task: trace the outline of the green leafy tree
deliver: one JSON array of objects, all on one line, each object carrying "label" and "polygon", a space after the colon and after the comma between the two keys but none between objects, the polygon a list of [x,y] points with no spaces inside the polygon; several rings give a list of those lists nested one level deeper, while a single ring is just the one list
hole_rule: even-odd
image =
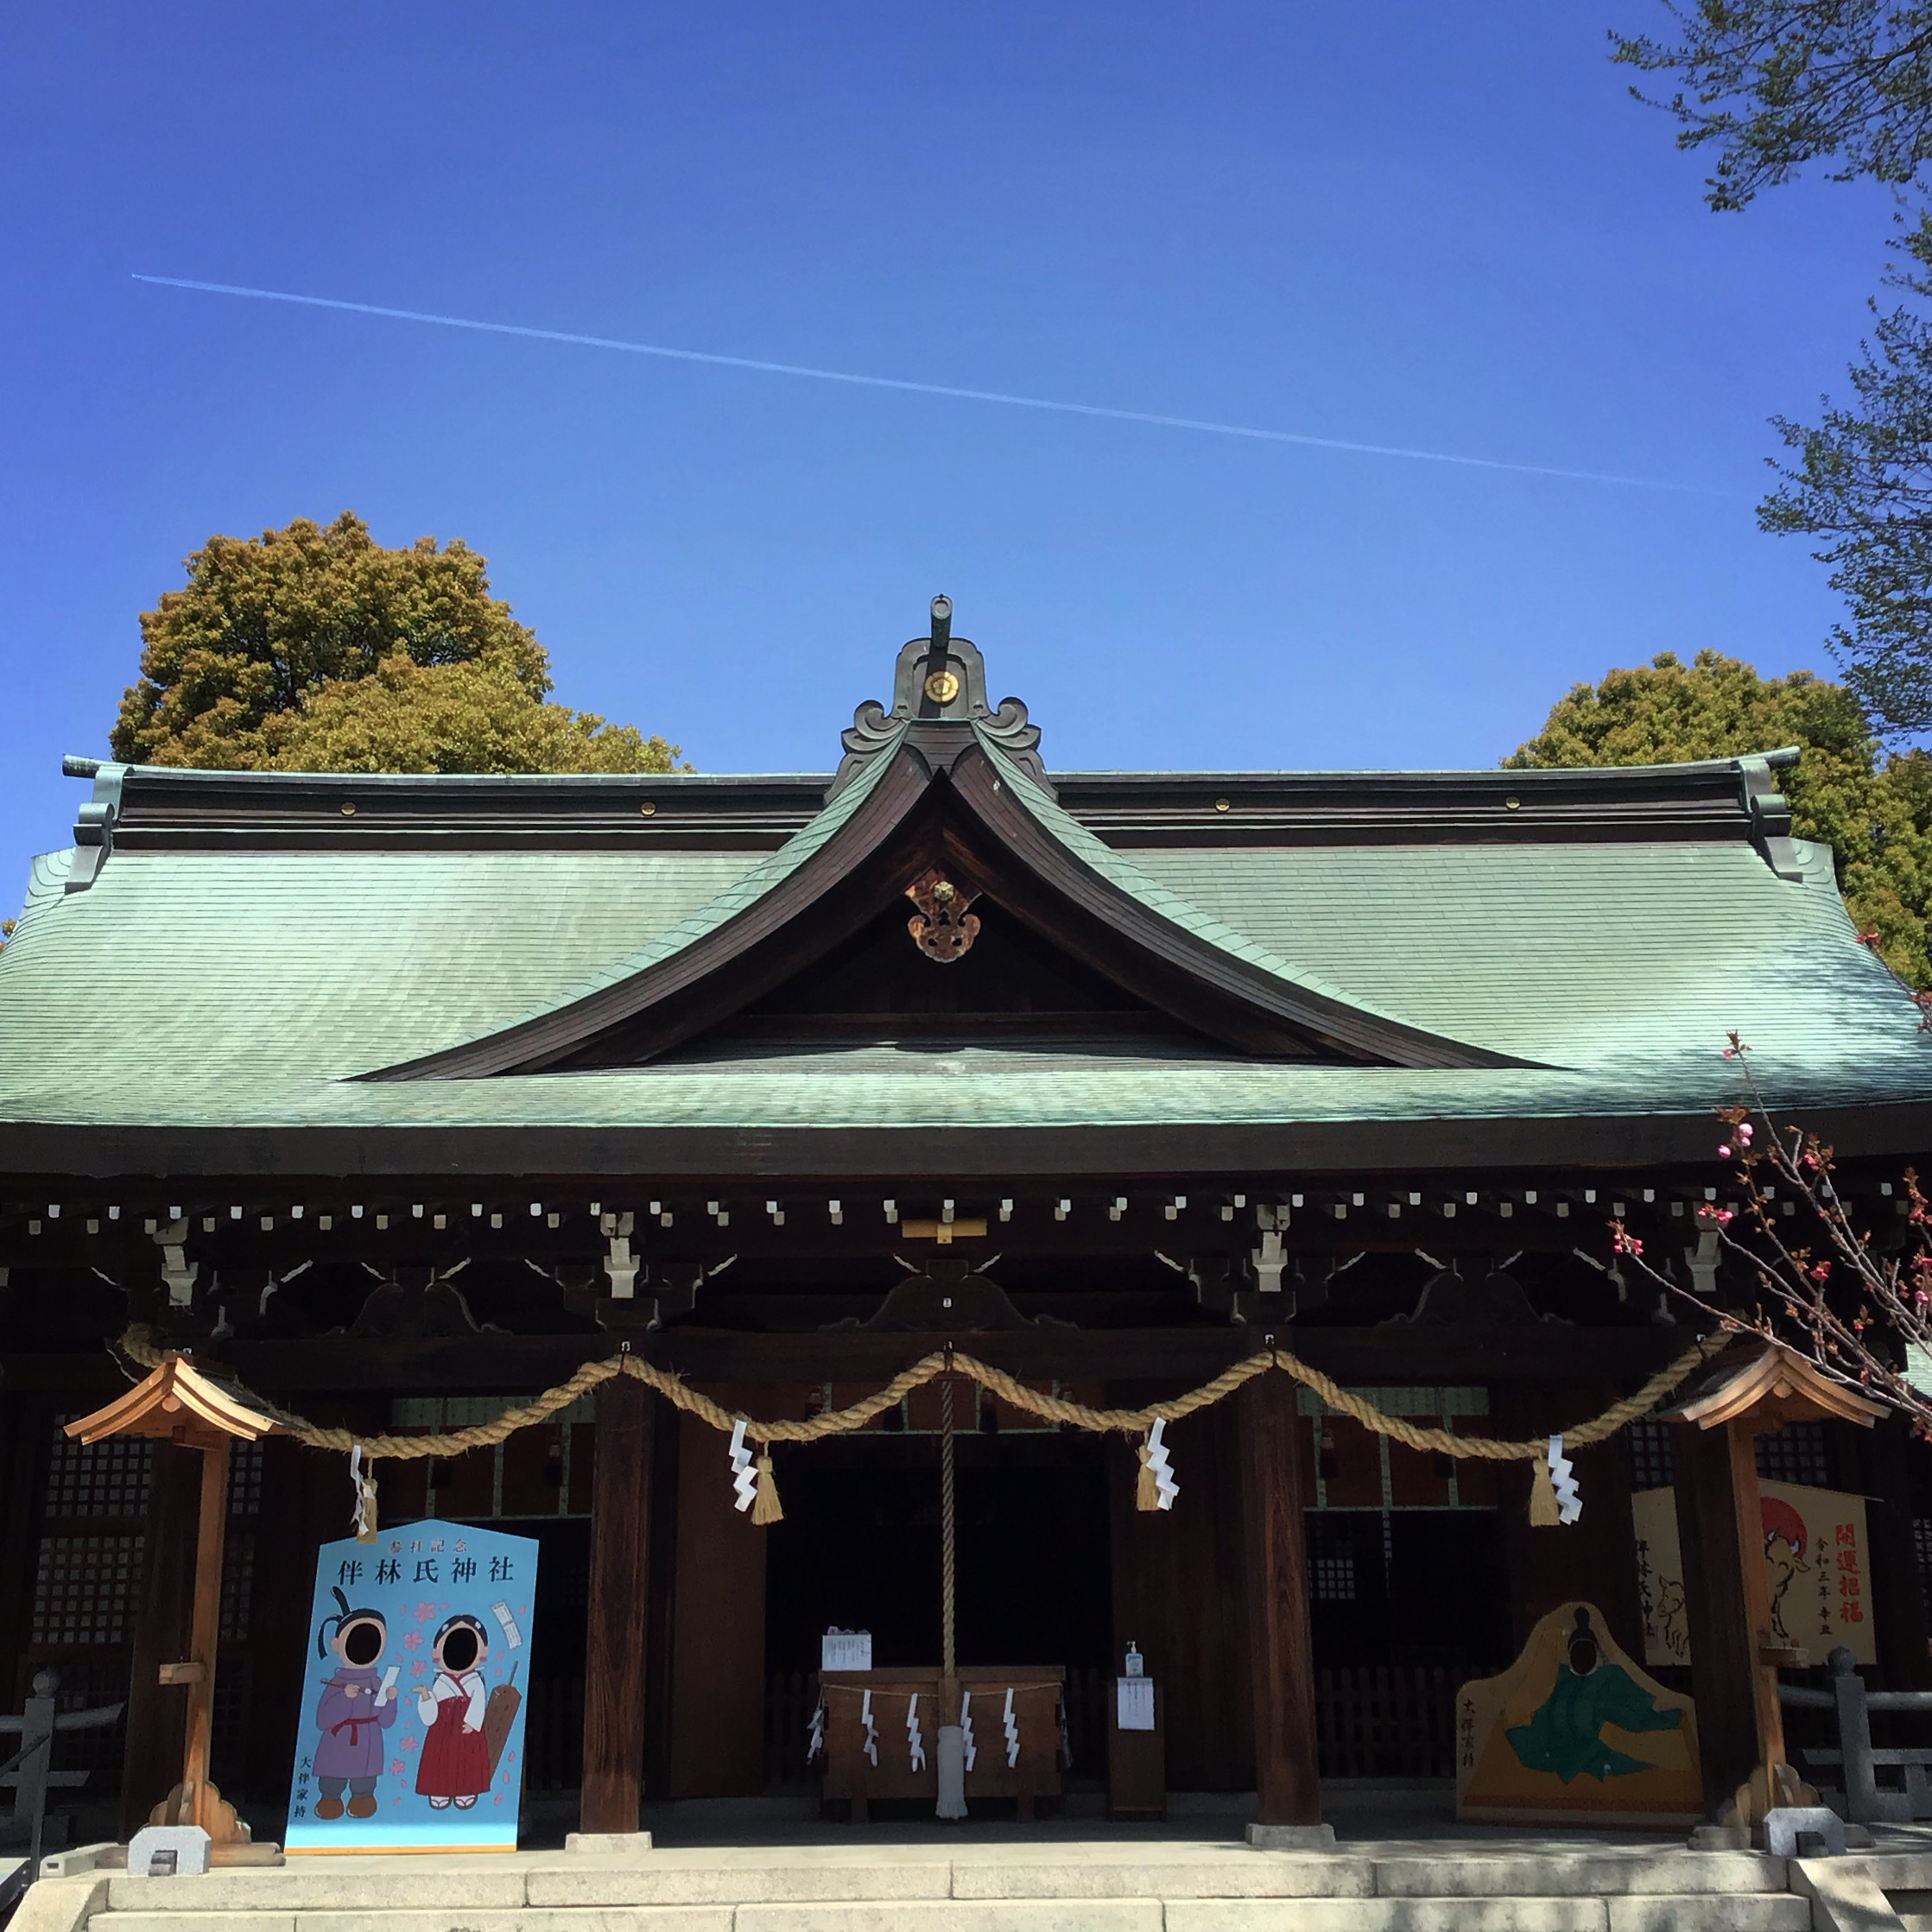
[{"label": "green leafy tree", "polygon": [[142,615],[142,680],[126,693],[111,739],[114,757],[125,761],[213,769],[395,771],[668,771],[676,768],[678,747],[551,701],[548,653],[504,601],[490,597],[486,561],[457,540],[440,548],[430,536],[399,550],[378,546],[360,518],[346,511],[325,528],[304,518],[246,541],[217,535],[187,560],[189,583]]},{"label": "green leafy tree", "polygon": [[1688,666],[1667,650],[1642,668],[1611,671],[1599,685],[1580,684],[1555,706],[1541,732],[1502,762],[1508,767],[1625,765],[1743,756],[1796,744],[1803,753],[1796,767],[1781,775],[1798,836],[1830,844],[1836,856],[1838,884],[1859,932],[1873,934],[1880,954],[1915,987],[1932,985],[1927,947],[1932,923],[1932,757],[1921,751],[1885,757],[1855,693],[1804,671],[1764,680],[1748,663],[1706,649]]},{"label": "green leafy tree", "polygon": [[1932,7],[1876,0],[1665,0],[1682,37],[1668,41],[1612,32],[1613,60],[1647,73],[1674,75],[1679,88],[1669,99],[1653,99],[1634,86],[1636,97],[1668,111],[1680,123],[1678,146],[1689,151],[1714,147],[1716,157],[1706,198],[1715,211],[1740,209],[1764,188],[1783,183],[1808,162],[1826,158],[1837,162],[1829,178],[1840,181],[1866,177],[1901,186],[1912,182],[1932,152]]},{"label": "green leafy tree", "polygon": [[1840,409],[1824,398],[1822,420],[1814,428],[1779,417],[1772,421],[1796,459],[1778,468],[1784,482],[1758,508],[1760,528],[1773,534],[1823,537],[1817,560],[1832,567],[1831,585],[1847,599],[1849,622],[1834,627],[1831,645],[1856,694],[1883,732],[1921,736],[1932,729],[1932,319],[1918,304],[1932,295],[1932,219],[1924,219],[1897,244],[1911,266],[1898,266],[1886,279],[1915,300],[1881,314],[1873,303],[1874,331],[1848,372],[1855,401]]},{"label": "green leafy tree", "polygon": [[[1648,73],[1674,76],[1677,92],[1651,102],[1678,120],[1680,148],[1715,150],[1706,199],[1715,211],[1737,210],[1814,162],[1829,162],[1832,180],[1874,179],[1903,193],[1922,185],[1932,149],[1932,3],[1897,4],[1897,0],[1665,0],[1678,34],[1669,39],[1612,33],[1613,59]],[[1884,313],[1873,303],[1873,331],[1848,373],[1853,397],[1841,407],[1823,397],[1819,424],[1772,419],[1793,459],[1776,467],[1783,481],[1758,507],[1759,527],[1771,534],[1825,539],[1815,554],[1848,603],[1848,621],[1834,628],[1830,648],[1882,735],[1922,736],[1932,728],[1932,326],[1922,305],[1932,293],[1932,219],[1904,223],[1885,282],[1908,299]]]}]

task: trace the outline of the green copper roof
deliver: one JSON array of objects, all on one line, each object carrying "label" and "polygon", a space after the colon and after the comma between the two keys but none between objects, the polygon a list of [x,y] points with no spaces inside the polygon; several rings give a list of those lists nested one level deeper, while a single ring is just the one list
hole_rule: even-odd
[{"label": "green copper roof", "polygon": [[624,975],[714,927],[797,865],[865,796],[866,775],[780,851],[117,849],[87,890],[66,892],[70,853],[40,860],[17,936],[0,956],[0,1122],[162,1128],[561,1126],[618,1129],[948,1128],[1538,1118],[1700,1112],[1734,1091],[1724,1033],[1741,1029],[1769,1088],[1794,1105],[1841,1108],[1932,1095],[1932,1041],[1849,928],[1822,849],[1799,848],[1800,877],[1781,880],[1744,839],[1605,843],[1158,846],[1121,854],[1018,779],[1030,811],[1085,860],[1219,947],[1393,1017],[1540,1065],[1445,1072],[1247,1061],[1218,1050],[1042,1042],[1033,1047],[696,1050],[635,1070],[376,1085],[354,1077],[495,1029]]}]

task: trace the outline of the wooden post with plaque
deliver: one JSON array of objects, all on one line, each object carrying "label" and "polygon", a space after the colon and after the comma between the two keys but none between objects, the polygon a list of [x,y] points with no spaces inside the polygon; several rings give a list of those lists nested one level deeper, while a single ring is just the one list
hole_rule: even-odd
[{"label": "wooden post with plaque", "polygon": [[1685,1606],[1707,1816],[1714,1822],[1757,1828],[1770,1808],[1818,1802],[1786,1760],[1777,1670],[1823,1661],[1782,1646],[1773,1636],[1764,1555],[1764,1531],[1755,1456],[1755,1437],[1795,1421],[1839,1420],[1870,1427],[1885,1411],[1780,1344],[1754,1338],[1723,1352],[1689,1396],[1661,1417],[1672,1426],[1679,1537],[1684,1561]]},{"label": "wooden post with plaque", "polygon": [[281,1863],[279,1847],[250,1843],[249,1831],[208,1777],[231,1447],[233,1443],[288,1433],[278,1419],[246,1392],[199,1371],[184,1357],[170,1350],[146,1378],[114,1403],[66,1425],[65,1434],[87,1445],[116,1435],[147,1437],[197,1449],[202,1455],[189,1657],[158,1667],[161,1684],[184,1687],[188,1699],[182,1779],[153,1811],[150,1823],[196,1825],[209,1834],[211,1863],[224,1865]]}]

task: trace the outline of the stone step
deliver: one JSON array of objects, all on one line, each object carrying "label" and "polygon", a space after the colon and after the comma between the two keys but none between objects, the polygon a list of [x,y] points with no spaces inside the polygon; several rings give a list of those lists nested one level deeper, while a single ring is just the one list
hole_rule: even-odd
[{"label": "stone step", "polygon": [[187,1902],[172,1910],[110,1910],[88,1919],[86,1932],[1810,1932],[1810,1903],[1789,1894],[1703,1894],[1357,1897],[877,1899],[605,1907],[481,1909],[448,1902],[437,1908],[319,1907],[288,1911],[201,1910]]},{"label": "stone step", "polygon": [[280,1868],[227,1868],[200,1877],[162,1878],[118,1872],[108,1876],[109,1907],[114,1916],[219,1916],[233,1932],[258,1915],[286,1924],[321,1913],[444,1910],[457,1902],[470,1912],[908,1902],[1296,1899],[1346,1901],[1460,1897],[1771,1897],[1787,1892],[1787,1861],[1749,1852],[1694,1853],[1663,1849],[1498,1855],[1270,1853],[1217,1844],[1137,1847],[1075,1846],[965,1848],[949,1857],[912,1846],[867,1851],[759,1847],[724,1853],[662,1850],[624,1859],[536,1853],[495,1863],[441,1859],[299,1859]]}]

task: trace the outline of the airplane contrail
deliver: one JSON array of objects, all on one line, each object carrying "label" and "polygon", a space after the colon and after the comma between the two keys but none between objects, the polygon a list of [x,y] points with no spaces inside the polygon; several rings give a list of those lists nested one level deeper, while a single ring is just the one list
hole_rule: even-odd
[{"label": "airplane contrail", "polygon": [[1164,414],[841,371],[269,289],[136,273],[131,279],[156,286],[294,305],[776,375],[1323,449],[1561,479],[1698,494],[1729,493],[1691,484],[1359,441]]}]

